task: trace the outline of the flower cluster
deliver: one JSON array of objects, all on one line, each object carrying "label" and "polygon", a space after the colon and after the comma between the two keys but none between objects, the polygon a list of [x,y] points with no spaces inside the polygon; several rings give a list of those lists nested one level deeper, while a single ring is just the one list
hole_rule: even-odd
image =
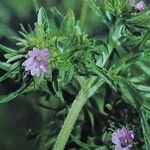
[{"label": "flower cluster", "polygon": [[120,129],[117,129],[112,135],[112,141],[116,146],[115,145],[115,150],[130,150],[131,146],[132,148],[132,144],[134,137],[134,136],[133,132],[128,129],[124,127]]},{"label": "flower cluster", "polygon": [[45,49],[47,48],[41,50],[37,48],[33,48],[33,50],[29,51],[26,57],[28,58],[23,62],[22,66],[25,67],[25,71],[30,71],[30,74],[33,76],[37,76],[41,75],[42,72],[45,72],[43,73],[47,72],[48,68],[48,63],[49,53],[48,49]]}]

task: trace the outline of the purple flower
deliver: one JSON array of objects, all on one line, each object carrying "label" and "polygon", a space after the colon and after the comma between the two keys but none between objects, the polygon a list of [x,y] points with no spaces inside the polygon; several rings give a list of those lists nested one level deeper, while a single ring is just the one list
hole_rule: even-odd
[{"label": "purple flower", "polygon": [[129,0],[130,6],[132,6],[135,10],[140,11],[144,11],[145,7],[145,3],[142,1],[141,1],[138,3],[137,4],[135,0]]},{"label": "purple flower", "polygon": [[33,48],[33,50],[29,51],[27,55],[27,60],[24,61],[22,65],[24,68],[25,66],[25,71],[30,71],[31,75],[34,76],[39,76],[43,71],[44,73],[47,72],[48,68],[48,60],[49,54],[48,49],[45,49],[47,48],[41,50],[37,48]]},{"label": "purple flower", "polygon": [[130,150],[131,146],[132,148],[132,144],[134,137],[134,136],[133,132],[124,127],[120,129],[117,129],[112,135],[112,141],[116,146],[115,145],[115,150]]},{"label": "purple flower", "polygon": [[145,7],[145,3],[142,1],[140,1],[140,2],[134,5],[135,10],[142,11],[144,11]]}]

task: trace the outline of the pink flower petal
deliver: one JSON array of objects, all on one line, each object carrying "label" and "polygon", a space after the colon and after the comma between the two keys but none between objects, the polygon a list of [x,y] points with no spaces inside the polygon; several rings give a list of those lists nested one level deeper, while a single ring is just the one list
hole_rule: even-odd
[{"label": "pink flower petal", "polygon": [[39,54],[43,59],[48,59],[49,55],[49,53],[48,49],[44,49],[40,51]]},{"label": "pink flower petal", "polygon": [[143,11],[145,8],[145,3],[142,1],[141,1],[135,5],[134,8],[139,11]]},{"label": "pink flower petal", "polygon": [[117,132],[114,132],[112,135],[112,142],[115,144],[120,143],[120,140],[119,140]]},{"label": "pink flower petal", "polygon": [[32,65],[33,62],[34,64],[34,59],[32,58],[28,58],[27,60],[23,62],[22,66],[28,66]]},{"label": "pink flower petal", "polygon": [[115,145],[115,150],[128,150],[132,147],[132,143],[134,138],[134,136],[133,132],[128,129],[124,127],[123,126],[120,130],[120,128],[115,131],[112,135],[112,141],[116,146]]},{"label": "pink flower petal", "polygon": [[120,145],[116,145],[115,148],[115,150],[129,150],[129,147],[123,147]]},{"label": "pink flower petal", "polygon": [[47,68],[45,66],[41,65],[39,67],[43,72],[47,72]]},{"label": "pink flower petal", "polygon": [[35,57],[39,54],[39,50],[37,48],[33,48],[33,50],[31,51],[29,51],[27,55],[30,57]]},{"label": "pink flower petal", "polygon": [[40,69],[37,67],[30,70],[31,71],[31,75],[34,76],[34,75],[39,76],[40,74]]},{"label": "pink flower petal", "polygon": [[38,76],[39,76],[41,72],[40,71],[40,67],[39,69],[38,67],[34,69],[35,75]]},{"label": "pink flower petal", "polygon": [[39,65],[35,62],[34,62],[30,65],[26,66],[26,67],[25,71],[31,70],[37,67]]},{"label": "pink flower petal", "polygon": [[45,48],[45,49],[40,50],[36,48],[33,48],[33,50],[28,52],[27,57],[28,57],[27,60],[24,61],[22,65],[24,68],[25,66],[25,71],[30,71],[31,75],[33,76],[37,75],[35,76],[39,76],[43,71],[44,73],[47,72],[48,66],[48,60],[49,54],[49,50]]}]

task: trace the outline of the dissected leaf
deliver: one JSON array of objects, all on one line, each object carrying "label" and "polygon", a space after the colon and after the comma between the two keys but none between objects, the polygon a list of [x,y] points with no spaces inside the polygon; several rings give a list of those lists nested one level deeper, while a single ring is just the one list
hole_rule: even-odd
[{"label": "dissected leaf", "polygon": [[5,53],[16,53],[14,54],[19,53],[19,51],[9,48],[1,44],[0,45],[0,50]]},{"label": "dissected leaf", "polygon": [[12,73],[18,68],[19,68],[20,63],[18,62],[14,63],[14,64],[10,66],[9,70],[2,76],[0,78],[0,82],[1,82],[7,78],[9,78],[11,74]]},{"label": "dissected leaf", "polygon": [[0,68],[6,71],[8,71],[10,68],[11,64],[0,61]]},{"label": "dissected leaf", "polygon": [[142,96],[139,92],[128,80],[124,78],[119,76],[117,76],[113,77],[115,76],[112,77],[114,80],[119,86],[124,100],[131,104],[133,106],[138,109],[138,108],[142,107],[142,105],[144,101],[143,97]]},{"label": "dissected leaf", "polygon": [[20,95],[23,91],[24,90],[26,89],[29,84],[26,84],[21,87],[16,91],[9,94],[5,96],[0,96],[0,103],[5,103],[13,100]]},{"label": "dissected leaf", "polygon": [[101,79],[102,79],[107,83],[115,90],[116,90],[116,86],[114,82],[104,69],[99,67],[96,65],[92,63],[87,63],[86,66],[88,68],[88,72],[89,71],[94,74],[95,74]]},{"label": "dissected leaf", "polygon": [[73,11],[70,9],[69,9],[66,15],[63,20],[62,24],[61,25],[61,29],[64,34],[70,34],[72,32],[75,25],[75,19]]},{"label": "dissected leaf", "polygon": [[132,18],[126,20],[126,23],[133,26],[141,27],[146,28],[150,28],[150,11],[146,11],[146,12],[137,13],[132,16]]}]

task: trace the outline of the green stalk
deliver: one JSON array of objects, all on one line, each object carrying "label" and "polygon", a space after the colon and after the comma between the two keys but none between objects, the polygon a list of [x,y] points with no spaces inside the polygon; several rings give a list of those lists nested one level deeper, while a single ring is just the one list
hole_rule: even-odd
[{"label": "green stalk", "polygon": [[55,144],[53,148],[53,150],[64,150],[66,144],[68,140],[69,136],[76,121],[78,117],[78,116],[82,109],[85,104],[89,98],[90,97],[92,96],[103,83],[103,81],[99,81],[97,84],[97,86],[94,86],[91,88],[92,83],[94,82],[96,78],[94,77],[93,77],[89,79],[87,83],[80,91],[78,95],[72,104],[71,109],[69,111],[67,118],[66,118],[61,130],[59,134]]},{"label": "green stalk", "polygon": [[[53,150],[63,150],[68,140],[69,136],[76,121],[81,110],[85,103],[87,99],[83,99],[83,100],[81,103],[80,101],[76,99],[72,104],[71,108],[67,117],[65,120],[64,125],[63,125],[60,133],[55,144],[53,148]],[[77,97],[80,98],[80,97],[81,96]]]}]

